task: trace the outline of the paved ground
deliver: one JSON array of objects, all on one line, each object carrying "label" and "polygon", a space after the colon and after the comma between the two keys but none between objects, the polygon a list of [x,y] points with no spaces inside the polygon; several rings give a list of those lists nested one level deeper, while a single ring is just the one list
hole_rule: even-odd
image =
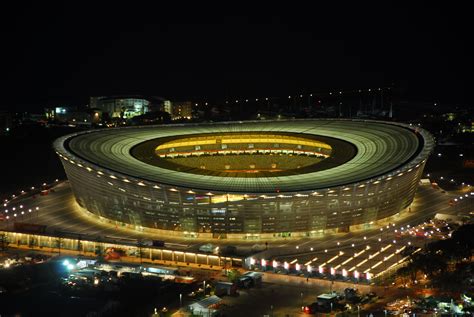
[{"label": "paved ground", "polygon": [[[224,296],[222,312],[227,316],[262,316],[267,315],[275,317],[296,316],[308,316],[301,312],[301,306],[310,304],[315,301],[317,296],[320,294],[332,291],[342,292],[346,287],[353,287],[358,289],[362,293],[374,292],[384,298],[376,302],[361,307],[360,314],[362,316],[372,313],[376,316],[383,316],[383,308],[385,303],[390,302],[398,298],[414,297],[421,292],[416,289],[400,289],[392,287],[384,287],[336,281],[332,284],[330,281],[318,279],[311,279],[307,280],[296,276],[283,275],[268,273],[264,273],[263,282],[262,286],[258,288],[253,288],[239,291],[240,295],[236,297]],[[193,270],[192,275],[201,280],[206,280],[209,284],[211,279],[222,280],[226,280],[220,272],[201,270]],[[179,309],[179,301],[177,295],[176,300],[167,306],[172,313]],[[192,303],[193,299],[183,293],[183,308]],[[190,316],[186,313],[184,314],[173,314],[173,316]],[[8,253],[17,253],[11,249]],[[356,310],[351,316],[357,316]]]},{"label": "paved ground", "polygon": [[[354,287],[364,294],[372,291],[383,298],[374,303],[360,306],[360,316],[365,316],[371,312],[376,316],[383,316],[383,312],[384,303],[392,301],[398,298],[414,297],[416,290],[408,289],[385,288],[381,287],[340,282],[336,282],[331,285],[330,281],[318,280],[309,280],[303,279],[293,276],[288,276],[273,274],[265,274],[263,283],[261,287],[248,289],[239,291],[239,296],[223,296],[223,302],[222,313],[229,317],[236,316],[262,316],[267,315],[275,317],[296,316],[302,317],[307,315],[301,312],[301,306],[307,305],[315,302],[318,295],[331,291],[343,292],[346,287]],[[355,308],[351,315],[358,316]],[[178,314],[172,316],[188,316],[185,314]]]},{"label": "paved ground", "polygon": [[[403,212],[389,224],[384,222],[381,232],[381,224],[367,225],[367,229],[348,233],[330,234],[313,238],[291,238],[262,241],[231,240],[212,240],[214,245],[234,245],[243,250],[250,250],[254,244],[268,242],[268,250],[259,254],[256,260],[265,259],[269,261],[277,260],[280,266],[286,261],[301,264],[302,268],[306,263],[316,268],[323,266],[328,271],[332,266],[338,270],[357,270],[362,273],[382,261],[376,268],[371,269],[375,274],[383,268],[387,268],[401,257],[395,252],[411,240],[404,237],[396,237],[394,230],[409,225],[416,225],[433,216],[437,213],[458,213],[465,212],[472,204],[450,206],[447,202],[457,196],[426,186],[420,186],[414,202],[411,206],[411,212]],[[117,227],[90,214],[76,204],[70,187],[67,181],[58,184],[53,192],[46,196],[26,197],[13,200],[2,211],[5,216],[7,208],[11,219],[16,212],[18,221],[47,225],[49,232],[61,231],[75,233],[83,235],[83,239],[100,237],[116,238],[125,241],[136,241],[137,238],[146,236],[165,240],[170,248],[197,251],[200,245],[209,242],[201,239],[154,236],[133,229]],[[0,222],[0,229],[13,227],[12,220]],[[425,240],[417,241],[411,238],[415,244],[423,244]],[[357,266],[364,258],[369,260]]]}]

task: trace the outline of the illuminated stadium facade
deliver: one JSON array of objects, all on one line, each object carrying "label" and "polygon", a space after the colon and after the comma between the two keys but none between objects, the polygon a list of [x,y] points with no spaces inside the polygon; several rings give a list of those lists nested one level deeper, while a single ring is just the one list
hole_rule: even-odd
[{"label": "illuminated stadium facade", "polygon": [[320,234],[329,230],[349,230],[353,227],[393,216],[411,204],[426,161],[434,146],[433,138],[424,130],[401,124],[375,121],[319,119],[313,120],[239,122],[191,125],[169,125],[110,129],[77,133],[60,138],[54,144],[63,164],[78,204],[92,213],[120,224],[153,229],[172,235],[229,238]]}]

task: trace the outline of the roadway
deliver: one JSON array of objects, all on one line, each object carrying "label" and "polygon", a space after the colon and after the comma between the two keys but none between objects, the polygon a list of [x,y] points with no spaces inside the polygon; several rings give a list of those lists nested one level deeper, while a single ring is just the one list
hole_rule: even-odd
[{"label": "roadway", "polygon": [[[417,225],[439,213],[457,214],[469,211],[471,204],[451,206],[448,203],[455,195],[424,185],[420,185],[415,199],[410,208],[411,212],[405,211],[391,221],[368,225],[366,229],[346,233],[328,234],[317,237],[293,238],[282,238],[271,240],[221,240],[215,239],[211,241],[197,238],[165,237],[125,227],[119,227],[95,216],[78,206],[75,200],[68,181],[58,183],[54,188],[54,191],[45,196],[38,195],[34,196],[26,195],[10,200],[0,211],[4,216],[8,215],[9,219],[0,222],[0,229],[13,229],[13,219],[22,222],[47,225],[47,233],[64,232],[81,235],[83,239],[112,239],[134,242],[139,238],[148,238],[164,240],[169,248],[179,250],[198,251],[200,245],[210,242],[216,246],[231,245],[235,246],[244,254],[250,253],[254,245],[268,243],[268,250],[259,253],[257,259],[275,260],[282,263],[296,260],[302,265],[309,263],[317,267],[322,264],[334,266],[341,264],[357,253],[365,251],[344,264],[344,268],[350,269],[364,257],[374,253],[384,247],[391,246],[372,257],[357,269],[364,271],[410,242],[416,245],[424,244],[424,239],[420,240],[412,237],[397,237],[395,230]],[[377,265],[384,268],[393,261]],[[390,260],[400,259],[400,256],[392,256]],[[328,264],[328,259],[340,255]]]}]

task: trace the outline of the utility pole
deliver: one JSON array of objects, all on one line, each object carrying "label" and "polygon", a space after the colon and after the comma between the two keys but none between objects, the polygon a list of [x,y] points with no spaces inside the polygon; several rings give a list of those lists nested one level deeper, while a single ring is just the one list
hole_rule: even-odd
[{"label": "utility pole", "polygon": [[142,242],[139,238],[137,241],[137,245],[140,261],[141,264],[142,262]]},{"label": "utility pole", "polygon": [[82,244],[81,239],[82,241],[81,237],[82,238],[81,234],[78,235],[77,246],[77,251],[80,251],[78,252],[82,251]]},{"label": "utility pole", "polygon": [[61,255],[61,248],[62,238],[59,236],[57,239],[58,255]]}]

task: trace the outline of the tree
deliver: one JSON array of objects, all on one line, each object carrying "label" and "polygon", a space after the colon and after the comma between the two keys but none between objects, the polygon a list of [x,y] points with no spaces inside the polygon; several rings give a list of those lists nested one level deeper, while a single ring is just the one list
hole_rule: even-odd
[{"label": "tree", "polygon": [[227,276],[230,282],[235,283],[239,279],[241,275],[240,271],[236,270],[237,269],[232,269],[227,272]]},{"label": "tree", "polygon": [[453,261],[457,263],[462,262],[464,258],[470,258],[472,253],[472,245],[473,241],[472,234],[469,233],[468,230],[474,230],[474,228],[467,228],[472,226],[468,225],[461,227],[453,233],[453,237],[449,239],[436,241],[428,244],[426,248],[426,252],[435,255],[440,255],[444,257],[448,261]]},{"label": "tree", "polygon": [[412,254],[408,260],[407,268],[410,272],[411,278],[413,283],[417,278],[418,272],[422,269],[424,261],[425,260],[423,254],[419,253],[414,253],[416,254]]},{"label": "tree", "polygon": [[432,279],[433,286],[437,288],[441,289],[445,291],[453,291],[458,292],[466,289],[467,287],[468,276],[464,272],[460,271],[445,271],[441,274],[440,274]]},{"label": "tree", "polygon": [[459,244],[461,248],[465,249],[466,253],[470,258],[472,254],[472,250],[474,249],[474,235],[472,234],[474,231],[474,224],[468,224],[460,227],[452,233],[452,235],[451,239],[455,241]]},{"label": "tree", "polygon": [[410,278],[412,274],[411,269],[407,266],[403,266],[397,270],[396,275],[400,277],[402,280],[404,285],[405,284],[406,284],[408,278]]},{"label": "tree", "polygon": [[427,253],[429,254],[421,254],[423,255],[419,258],[420,264],[420,269],[427,275],[431,277],[435,275],[439,274],[443,272],[447,269],[447,259],[441,255],[439,254],[433,254]]}]

